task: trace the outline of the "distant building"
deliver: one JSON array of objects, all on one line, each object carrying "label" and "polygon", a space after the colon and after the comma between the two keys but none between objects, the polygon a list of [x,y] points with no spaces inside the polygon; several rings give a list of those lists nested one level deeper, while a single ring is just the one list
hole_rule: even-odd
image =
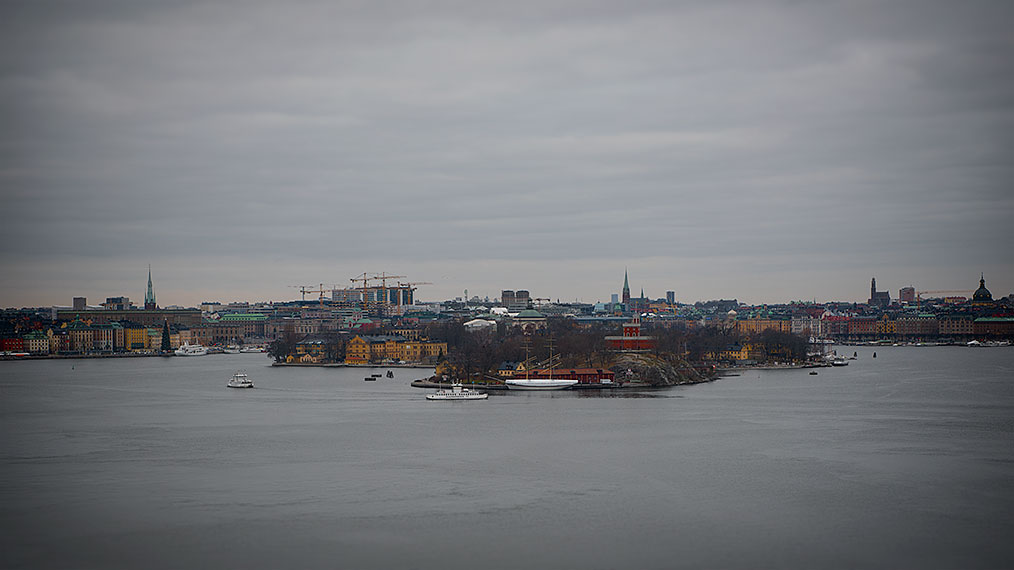
[{"label": "distant building", "polygon": [[503,290],[501,294],[501,304],[511,312],[518,312],[527,309],[530,305],[531,300],[529,291],[525,290]]},{"label": "distant building", "polygon": [[517,290],[515,296],[516,296],[515,303],[516,309],[523,310],[531,306],[531,300],[530,296],[529,291],[525,290]]},{"label": "distant building", "polygon": [[985,287],[984,274],[981,274],[980,285],[978,289],[973,293],[972,302],[972,307],[989,307],[995,305],[990,291]]},{"label": "distant building", "polygon": [[666,300],[669,305],[674,305],[676,301],[675,292],[676,291],[666,291]]},{"label": "distant building", "polygon": [[877,291],[875,278],[871,278],[871,295],[868,304],[871,306],[875,306],[886,307],[890,305],[891,301],[890,296],[888,291]]},{"label": "distant building", "polygon": [[916,298],[916,292],[914,287],[908,286],[909,287],[904,287],[899,290],[899,301],[902,303],[914,303]]},{"label": "distant building", "polygon": [[87,306],[87,301],[85,297],[74,297],[72,302],[73,310],[80,311],[85,310]]},{"label": "distant building", "polygon": [[655,339],[651,336],[645,336],[641,334],[641,326],[640,317],[635,315],[632,320],[622,326],[622,336],[605,336],[606,345],[611,349],[625,351],[639,351],[650,350],[655,347]]},{"label": "distant building", "polygon": [[628,277],[627,272],[625,269],[624,282],[622,292],[622,302],[624,305],[628,305],[630,301],[630,291]]},{"label": "distant building", "polygon": [[158,309],[157,307],[155,296],[153,290],[150,267],[149,264],[149,270],[146,294],[145,295],[144,309],[149,311]]},{"label": "distant building", "polygon": [[107,297],[105,301],[102,305],[103,308],[107,310],[113,310],[122,311],[131,309],[131,304],[129,298],[120,296],[122,297]]},{"label": "distant building", "polygon": [[522,311],[513,319],[514,323],[518,325],[527,332],[531,332],[535,330],[543,328],[546,326],[547,320],[543,314],[533,309],[526,309]]}]

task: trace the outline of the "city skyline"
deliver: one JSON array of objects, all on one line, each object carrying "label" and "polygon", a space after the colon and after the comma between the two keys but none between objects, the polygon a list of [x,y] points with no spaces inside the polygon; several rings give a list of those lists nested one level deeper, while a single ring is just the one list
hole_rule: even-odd
[{"label": "city skyline", "polygon": [[436,301],[469,294],[493,298],[503,289],[527,289],[536,297],[595,303],[619,292],[625,267],[633,289],[656,299],[672,289],[681,303],[732,297],[751,304],[801,300],[866,302],[872,276],[881,290],[975,290],[981,272],[997,299],[1014,291],[1011,128],[1014,118],[1014,42],[1007,29],[1014,5],[983,0],[958,5],[946,2],[781,3],[525,2],[503,5],[450,2],[393,4],[304,2],[294,4],[209,2],[138,5],[104,0],[83,5],[43,1],[6,6],[0,24],[0,103],[6,127],[0,135],[0,185],[5,221],[0,230],[0,305],[12,307],[70,304],[71,297],[143,299],[149,263],[159,305],[195,306],[204,301],[281,301],[300,298],[293,285],[345,285],[359,273],[387,271],[434,283],[420,287],[417,299]]},{"label": "city skyline", "polygon": [[[227,304],[241,302],[258,303],[269,302],[289,302],[301,299],[313,302],[320,291],[315,287],[307,285],[303,286],[289,286],[289,290],[295,292],[278,298],[239,298],[228,294],[208,297],[196,302],[179,303],[171,301],[161,306],[177,306],[196,307],[208,303]],[[747,305],[778,304],[787,304],[798,301],[824,303],[843,302],[866,303],[873,297],[857,300],[853,299],[805,298],[764,301],[751,301],[742,296],[723,297],[715,296],[697,299],[680,299],[677,293],[674,300],[679,304],[689,304],[726,299],[735,299]],[[149,309],[156,308],[154,301],[155,292],[149,267],[147,285],[143,302],[136,302],[137,298],[127,294],[101,294],[92,296],[77,294],[68,297],[68,301],[78,298],[84,298],[89,306],[97,306],[109,298],[120,300],[125,297],[137,308]],[[457,299],[478,299],[486,301],[501,301],[500,296],[504,288],[490,294],[465,289],[461,294],[438,298],[415,295],[417,302],[439,302]],[[544,297],[541,293],[519,288],[533,300],[540,299],[563,303],[577,302],[591,304],[619,299],[623,287],[614,292],[610,292],[600,298],[591,299],[556,297]],[[962,297],[971,298],[972,289],[936,290],[912,288],[911,295],[928,293],[935,297]],[[889,294],[891,301],[904,301],[901,290],[911,288],[907,286],[885,291],[875,284],[875,276],[873,282],[879,292]],[[665,300],[672,289],[656,294],[646,291],[642,287],[637,297],[654,300]],[[354,289],[358,286],[336,283],[321,284],[327,292],[343,288]],[[39,307],[54,306],[71,306],[70,302],[61,302],[34,305]],[[370,287],[379,287],[381,281],[377,280]],[[19,308],[12,305],[4,305],[0,308]],[[390,280],[392,290],[398,281]],[[332,293],[328,292],[325,296],[330,299]],[[869,288],[866,293],[872,294],[873,289]],[[1009,294],[1005,293],[996,297],[1004,297]],[[985,280],[985,275],[980,275],[981,280]],[[624,283],[628,282],[625,275]]]}]

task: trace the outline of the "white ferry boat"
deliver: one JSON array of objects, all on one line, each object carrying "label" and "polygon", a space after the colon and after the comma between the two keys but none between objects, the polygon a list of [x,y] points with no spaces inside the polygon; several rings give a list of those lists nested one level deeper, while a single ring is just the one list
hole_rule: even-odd
[{"label": "white ferry boat", "polygon": [[246,374],[241,372],[237,372],[227,384],[227,387],[234,388],[254,388],[252,381],[251,382]]},{"label": "white ferry boat", "polygon": [[177,349],[174,353],[177,356],[203,356],[208,354],[208,349],[205,347],[198,344],[192,345],[188,343],[185,343]]},{"label": "white ferry boat", "polygon": [[461,383],[456,382],[452,384],[450,390],[442,389],[430,394],[425,395],[427,400],[446,400],[450,401],[465,400],[482,400],[488,398],[488,394],[480,391],[468,388],[464,388]]}]

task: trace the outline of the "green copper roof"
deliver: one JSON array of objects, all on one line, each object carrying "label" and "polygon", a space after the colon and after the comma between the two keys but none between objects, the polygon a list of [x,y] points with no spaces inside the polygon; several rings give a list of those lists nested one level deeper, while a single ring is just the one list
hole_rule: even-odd
[{"label": "green copper roof", "polygon": [[220,321],[262,321],[268,319],[267,315],[261,314],[244,314],[239,313],[235,314],[229,314],[221,316]]}]

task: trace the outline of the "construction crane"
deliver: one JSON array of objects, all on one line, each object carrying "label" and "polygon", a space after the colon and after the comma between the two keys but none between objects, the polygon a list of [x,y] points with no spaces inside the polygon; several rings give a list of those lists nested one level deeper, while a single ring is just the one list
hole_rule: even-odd
[{"label": "construction crane", "polygon": [[934,290],[932,291],[919,291],[915,294],[917,298],[921,298],[925,294],[963,294],[968,295],[974,292],[967,290]]},{"label": "construction crane", "polygon": [[374,279],[381,282],[381,297],[382,301],[381,306],[386,307],[389,303],[390,300],[388,294],[387,279],[394,279],[407,278],[407,276],[397,275],[392,276],[385,273],[387,272],[383,272],[375,276]]},{"label": "construction crane", "polygon": [[[388,290],[387,281],[393,279],[407,278],[406,276],[398,275],[389,275],[385,272],[372,274],[366,272],[350,279],[355,284],[362,282],[361,288],[362,292],[362,305],[363,309],[368,311],[375,304],[383,309],[389,305]],[[371,301],[369,293],[370,289],[379,289],[380,293],[377,297],[376,302]],[[380,281],[380,286],[371,286],[370,283]],[[359,288],[358,285],[353,288]]]},{"label": "construction crane", "polygon": [[329,291],[323,288],[324,283],[320,283],[316,289],[311,286],[293,285],[289,287],[298,288],[301,294],[301,300],[305,302],[305,293],[318,293],[318,300],[321,305],[324,305],[325,293]]},{"label": "construction crane", "polygon": [[916,303],[917,307],[921,306],[922,298],[923,294],[953,294],[970,295],[973,291],[965,290],[935,290],[931,291],[918,291],[916,294]]},{"label": "construction crane", "polygon": [[367,273],[365,272],[360,275],[352,278],[350,278],[354,286],[360,281],[362,281],[361,307],[365,310],[368,309],[368,299],[367,290],[369,281],[373,278]]},{"label": "construction crane", "polygon": [[[416,290],[418,285],[432,285],[432,282],[403,282],[398,281],[397,285],[399,289],[405,289],[409,291],[410,295]],[[399,295],[397,305],[400,306],[401,304],[402,297],[403,296]]]},{"label": "construction crane", "polygon": [[308,292],[315,292],[312,285],[307,286],[299,285],[291,285],[288,287],[300,289],[299,290],[302,296],[301,300],[305,302],[305,294]]}]

